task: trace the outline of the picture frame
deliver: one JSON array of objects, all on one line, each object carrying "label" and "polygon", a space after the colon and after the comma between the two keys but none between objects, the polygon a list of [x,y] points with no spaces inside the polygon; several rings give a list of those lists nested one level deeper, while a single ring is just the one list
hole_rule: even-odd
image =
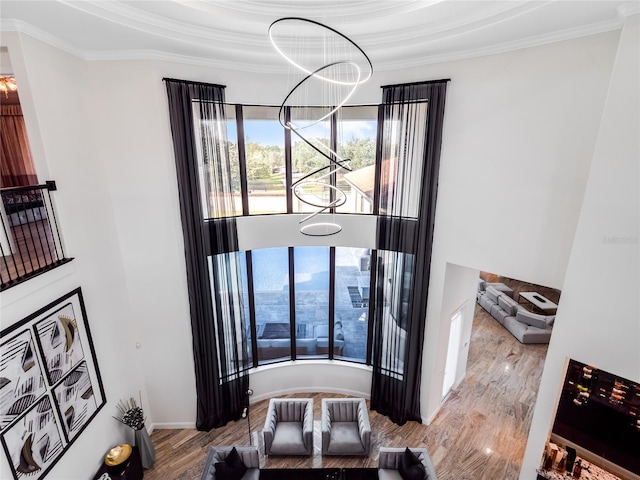
[{"label": "picture frame", "polygon": [[0,440],[15,480],[26,478],[37,480],[44,478],[105,405],[106,398],[87,317],[82,291],[79,287],[0,332]]}]

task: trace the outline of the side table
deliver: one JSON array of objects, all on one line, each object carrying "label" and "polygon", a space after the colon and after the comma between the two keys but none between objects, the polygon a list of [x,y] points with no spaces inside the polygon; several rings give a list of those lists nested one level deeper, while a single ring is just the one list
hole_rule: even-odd
[{"label": "side table", "polygon": [[99,480],[104,473],[108,473],[111,480],[142,480],[144,474],[142,466],[141,459],[138,447],[133,446],[131,455],[127,462],[127,464],[122,471],[122,468],[116,469],[121,473],[111,473],[114,471],[114,467],[109,467],[103,462],[101,467],[93,478],[93,480]]}]

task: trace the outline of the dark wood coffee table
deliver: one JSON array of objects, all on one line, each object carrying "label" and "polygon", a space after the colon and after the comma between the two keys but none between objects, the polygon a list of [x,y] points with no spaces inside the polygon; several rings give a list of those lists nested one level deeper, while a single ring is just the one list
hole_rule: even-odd
[{"label": "dark wood coffee table", "polygon": [[260,480],[378,480],[378,469],[374,468],[324,468],[322,469],[262,469],[260,472]]}]

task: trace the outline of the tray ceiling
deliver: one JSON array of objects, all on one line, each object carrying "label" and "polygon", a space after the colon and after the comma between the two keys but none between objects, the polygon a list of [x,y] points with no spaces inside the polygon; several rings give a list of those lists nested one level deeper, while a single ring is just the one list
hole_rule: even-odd
[{"label": "tray ceiling", "polygon": [[617,29],[621,27],[625,15],[637,13],[639,2],[609,0],[601,1],[549,1],[527,0],[492,1],[430,0],[215,0],[199,1],[177,0],[43,1],[1,0],[0,5],[2,16],[1,27],[3,31],[19,31],[87,60],[154,59],[204,65],[216,65],[240,70],[260,72],[276,71],[283,64],[268,42],[267,29],[271,22],[283,16],[299,16],[323,22],[349,36],[365,50],[378,70],[394,69],[473,57],[513,50]]}]

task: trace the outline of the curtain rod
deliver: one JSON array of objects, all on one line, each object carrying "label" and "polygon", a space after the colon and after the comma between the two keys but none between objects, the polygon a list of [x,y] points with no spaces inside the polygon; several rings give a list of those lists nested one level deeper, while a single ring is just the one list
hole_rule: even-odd
[{"label": "curtain rod", "polygon": [[193,81],[178,79],[170,78],[166,78],[166,77],[162,79],[164,80],[162,81],[168,81],[172,82],[190,84],[194,85],[213,86],[222,88],[226,88],[226,85],[214,84],[210,83]]},{"label": "curtain rod", "polygon": [[381,88],[385,88],[400,87],[409,86],[420,85],[437,83],[450,82],[451,80],[450,78],[446,78],[444,79],[435,80],[423,81],[413,82],[409,83],[399,84],[386,85],[379,87]]}]

